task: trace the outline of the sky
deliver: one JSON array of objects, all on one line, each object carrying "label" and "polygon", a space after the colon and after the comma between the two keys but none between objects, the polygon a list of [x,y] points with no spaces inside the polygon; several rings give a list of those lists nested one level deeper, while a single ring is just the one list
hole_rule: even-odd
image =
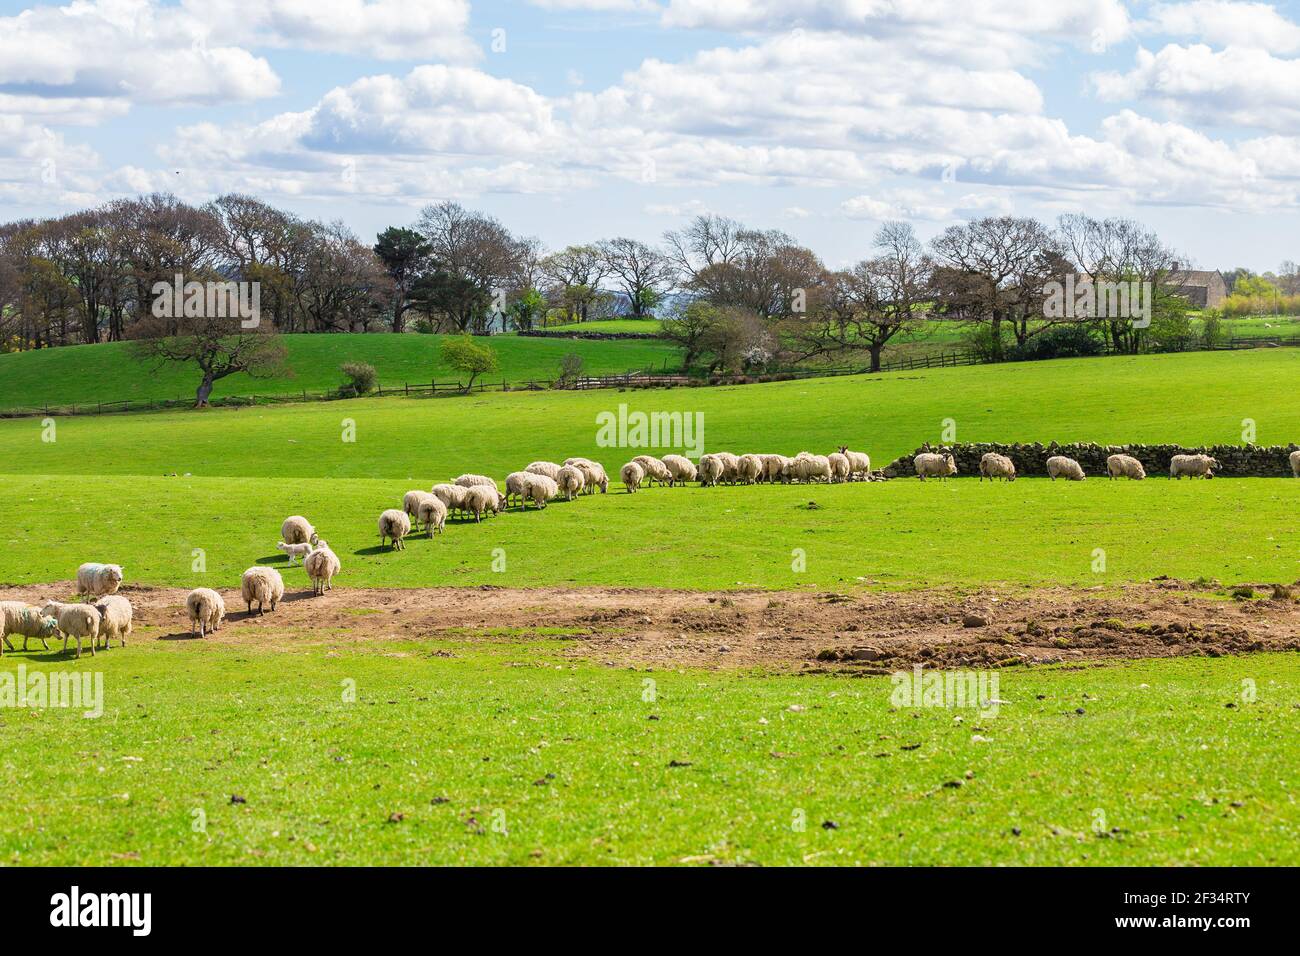
[{"label": "sky", "polygon": [[1300,255],[1300,4],[1086,0],[294,0],[77,0],[64,6],[0,0],[0,221],[57,214],[140,193],[165,190],[197,204],[236,190],[322,222],[340,219],[367,243],[385,226],[412,224],[425,204],[450,199],[494,215],[519,235],[537,236],[550,249],[624,235],[652,242],[705,211],[788,232],[836,268],[866,258],[882,221],[905,219],[926,239],[950,224],[985,215],[1027,215],[1050,221],[1066,211],[1137,219],[1154,229],[1190,266],[1265,271]]}]

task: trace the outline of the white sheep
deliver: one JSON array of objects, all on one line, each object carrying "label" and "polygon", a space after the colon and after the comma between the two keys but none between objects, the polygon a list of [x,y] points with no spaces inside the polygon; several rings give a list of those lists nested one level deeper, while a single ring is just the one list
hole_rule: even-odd
[{"label": "white sheep", "polygon": [[447,506],[436,496],[431,495],[428,499],[421,502],[417,518],[417,522],[423,523],[427,534],[431,538],[434,532],[445,533],[445,525],[448,513]]},{"label": "white sheep", "polygon": [[508,507],[513,497],[517,503],[522,505],[532,478],[537,477],[537,473],[525,472],[513,472],[508,475],[505,482],[505,499]]},{"label": "white sheep", "polygon": [[715,487],[721,479],[724,472],[724,465],[723,460],[714,455],[709,454],[701,457],[697,471],[699,480],[703,487]]},{"label": "white sheep", "polygon": [[696,480],[698,473],[696,466],[686,457],[674,454],[664,455],[662,461],[672,475],[674,485],[683,485],[688,482]]},{"label": "white sheep", "polygon": [[14,646],[10,639],[11,635],[24,637],[23,650],[27,650],[30,639],[35,638],[40,640],[44,649],[49,650],[47,638],[56,636],[58,632],[57,620],[51,616],[43,615],[40,608],[28,605],[19,601],[0,601],[0,655],[5,645],[14,650]]},{"label": "white sheep", "polygon": [[434,486],[431,493],[445,505],[449,512],[455,510],[467,513],[466,500],[468,489],[464,487],[447,483],[441,483]]},{"label": "white sheep", "polygon": [[831,468],[831,481],[841,483],[849,481],[852,473],[852,466],[849,458],[843,453],[836,452],[826,456]]},{"label": "white sheep", "polygon": [[785,470],[789,460],[786,456],[778,454],[759,454],[764,464],[763,479],[770,484],[785,481]]},{"label": "white sheep", "polygon": [[949,476],[957,475],[957,468],[955,460],[951,454],[923,453],[914,457],[914,466],[917,476],[923,481],[930,477],[937,477],[945,481]]},{"label": "white sheep", "polygon": [[247,607],[247,611],[251,616],[252,604],[257,602],[260,615],[264,615],[267,604],[271,611],[275,611],[284,594],[285,589],[283,579],[277,570],[264,566],[254,566],[245,571],[241,579],[241,596]]},{"label": "white sheep", "polygon": [[608,477],[602,464],[587,459],[578,457],[565,460],[565,466],[571,466],[578,467],[584,474],[585,488],[586,494],[592,494],[598,489],[603,493],[607,493],[608,485]]},{"label": "white sheep", "polygon": [[391,539],[392,550],[405,550],[403,539],[411,533],[411,522],[405,512],[397,509],[388,509],[381,514],[378,520],[378,529],[381,536],[381,547]]},{"label": "white sheep", "polygon": [[291,516],[283,521],[281,539],[289,544],[300,544],[309,543],[314,544],[317,537],[314,527],[303,516]]},{"label": "white sheep", "polygon": [[1216,459],[1204,454],[1195,454],[1191,455],[1182,454],[1171,457],[1170,465],[1170,478],[1179,480],[1182,476],[1208,478],[1214,478],[1214,470],[1220,467]]},{"label": "white sheep", "polygon": [[1074,459],[1064,456],[1053,456],[1047,459],[1046,465],[1049,478],[1054,481],[1059,477],[1073,481],[1085,481],[1086,477],[1081,465]]},{"label": "white sheep", "polygon": [[750,484],[757,482],[764,472],[764,463],[760,456],[753,454],[744,454],[737,459],[736,470],[736,477],[741,483]]},{"label": "white sheep", "polygon": [[69,604],[58,602],[46,602],[41,611],[42,616],[54,618],[64,638],[63,653],[67,651],[68,639],[76,638],[77,646],[76,656],[80,658],[83,639],[89,639],[92,657],[95,653],[101,618],[93,606],[82,604]]},{"label": "white sheep", "polygon": [[552,462],[546,461],[536,461],[529,464],[524,470],[533,474],[541,474],[554,480],[559,481],[559,473],[562,466]]},{"label": "white sheep", "polygon": [[464,474],[455,479],[454,484],[462,487],[469,488],[479,486],[489,486],[495,489],[497,486],[495,480],[487,476],[471,474]]},{"label": "white sheep", "polygon": [[102,597],[94,606],[100,617],[99,634],[103,637],[105,650],[109,649],[112,638],[116,637],[122,647],[126,647],[126,638],[131,635],[133,626],[133,609],[129,599],[120,595]]},{"label": "white sheep", "polygon": [[[557,484],[560,491],[564,493],[566,500],[572,500],[574,496],[581,493],[586,483],[584,472],[574,464],[560,467],[557,473]],[[534,474],[542,474],[538,472]]]},{"label": "white sheep", "polygon": [[1143,465],[1134,457],[1123,454],[1115,454],[1108,457],[1107,462],[1107,471],[1109,479],[1113,480],[1119,477],[1126,477],[1131,480],[1145,480],[1146,474]]},{"label": "white sheep", "polygon": [[403,511],[414,521],[418,521],[418,516],[420,505],[422,502],[433,496],[431,492],[427,492],[422,490],[413,490],[406,492],[403,498]]},{"label": "white sheep", "polygon": [[498,515],[505,505],[504,499],[495,486],[490,487],[481,485],[469,488],[465,506],[468,513],[472,514],[477,522],[481,522],[482,515],[486,512]]},{"label": "white sheep", "polygon": [[1297,450],[1290,453],[1289,458],[1289,462],[1295,478],[1300,478],[1300,450]]},{"label": "white sheep", "polygon": [[[327,546],[321,546],[312,552],[304,562],[305,569],[313,585],[313,593],[318,596],[323,595],[326,590],[332,590],[332,578],[340,572],[341,564],[336,554]],[[430,500],[437,503],[440,507],[441,502],[430,496]],[[421,507],[425,507],[427,503],[422,503]]]},{"label": "white sheep", "polygon": [[815,455],[805,450],[787,462],[783,475],[793,481],[811,482],[820,479],[830,482],[832,478],[832,468],[828,457]]},{"label": "white sheep", "polygon": [[76,576],[78,594],[91,597],[98,597],[118,592],[123,580],[123,572],[120,565],[93,563],[85,563],[78,568]]},{"label": "white sheep", "polygon": [[644,471],[640,465],[633,460],[623,466],[620,473],[622,481],[628,493],[635,493],[638,489],[645,475]]},{"label": "white sheep", "polygon": [[1016,481],[1016,469],[1012,460],[1008,457],[997,453],[989,452],[982,456],[979,467],[981,483],[986,477],[991,481],[998,479],[1006,481]]},{"label": "white sheep", "polygon": [[733,485],[739,480],[740,468],[740,457],[732,453],[724,451],[714,453],[714,456],[722,462],[722,472],[720,480]]},{"label": "white sheep", "polygon": [[289,559],[289,566],[292,567],[296,558],[300,560],[304,559],[317,546],[311,543],[307,543],[289,544],[282,541],[277,544],[277,548],[287,554]]},{"label": "white sheep", "polygon": [[641,466],[646,477],[647,484],[652,480],[657,481],[661,485],[665,484],[672,486],[674,480],[672,472],[661,459],[648,455],[643,455],[633,458],[634,462]]},{"label": "white sheep", "polygon": [[191,626],[191,635],[194,634],[196,626],[200,637],[204,637],[209,633],[216,632],[224,621],[226,610],[223,597],[214,590],[207,588],[198,588],[191,591],[186,597],[186,607]]},{"label": "white sheep", "polygon": [[559,487],[555,481],[544,475],[533,474],[528,484],[523,501],[526,510],[528,501],[532,501],[539,509],[544,509],[547,502],[554,499],[559,493]]},{"label": "white sheep", "polygon": [[871,469],[869,455],[861,452],[851,451],[845,446],[840,446],[839,453],[848,458],[850,465],[850,476],[854,478],[865,479],[869,478]]}]

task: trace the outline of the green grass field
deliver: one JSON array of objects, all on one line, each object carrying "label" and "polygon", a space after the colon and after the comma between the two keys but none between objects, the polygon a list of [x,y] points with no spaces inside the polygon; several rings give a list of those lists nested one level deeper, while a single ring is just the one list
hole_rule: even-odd
[{"label": "green grass field", "polygon": [[[891,708],[889,678],[732,671],[612,669],[565,653],[582,647],[554,629],[378,641],[338,628],[269,627],[260,641],[233,620],[216,640],[164,640],[177,626],[142,628],[126,649],[74,661],[55,652],[5,653],[0,674],[29,669],[104,673],[105,715],[93,721],[60,709],[0,709],[8,747],[0,766],[0,864],[306,863],[1223,864],[1299,862],[1300,809],[1293,798],[1300,671],[1294,653],[1001,670],[997,717],[942,708]],[[619,409],[701,413],[707,449],[827,452],[842,442],[869,451],[878,467],[955,423],[958,439],[1235,442],[1249,417],[1263,445],[1300,437],[1300,405],[1290,397],[1300,352],[1265,350],[989,366],[734,387],[621,392],[495,394],[93,417],[0,420],[0,583],[68,583],[81,560],[120,561],[131,583],[232,588],[251,563],[282,560],[274,547],[285,514],[308,514],[343,559],[340,587],[429,587],[478,584],[863,589],[1060,584],[1109,586],[1158,576],[1288,582],[1300,577],[1300,482],[1291,479],[987,484],[978,481],[622,491],[448,528],[440,539],[411,539],[404,554],[379,550],[374,518],[407,490],[473,470],[501,477],[535,459],[587,454],[615,469],[638,450],[597,446],[597,415]],[[297,567],[286,575],[291,593],[308,588]],[[506,571],[492,572],[493,549],[505,549]],[[1095,548],[1106,551],[1106,571],[1094,573]]]},{"label": "green grass field", "polygon": [[[107,343],[0,355],[0,410],[145,399],[164,400],[191,399],[198,382],[194,368],[167,367],[157,372],[131,359],[124,343]],[[444,337],[431,334],[283,335],[290,374],[272,379],[252,379],[242,373],[219,381],[213,396],[288,395],[305,391],[317,393],[335,389],[344,382],[338,366],[348,361],[373,364],[384,387],[464,379],[441,363],[439,348]],[[519,383],[556,378],[564,355],[574,353],[581,356],[588,374],[612,374],[679,364],[678,349],[665,342],[642,340],[604,341],[551,339],[498,336],[488,340],[499,356],[501,370],[486,377],[489,381]]]}]

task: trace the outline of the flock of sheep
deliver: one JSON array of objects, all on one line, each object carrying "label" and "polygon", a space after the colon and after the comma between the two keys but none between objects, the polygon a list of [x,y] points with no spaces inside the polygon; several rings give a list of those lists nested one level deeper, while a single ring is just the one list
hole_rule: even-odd
[{"label": "flock of sheep", "polygon": [[[504,495],[493,478],[467,473],[451,483],[436,484],[429,493],[416,489],[405,494],[402,507],[385,510],[377,521],[381,542],[402,551],[414,525],[428,534],[443,533],[448,515],[454,511],[481,521],[484,514],[498,514],[514,502],[526,510],[530,502],[540,509],[562,494],[568,501],[583,493],[608,492],[609,479],[602,464],[578,456],[559,464],[539,460],[506,477]],[[841,447],[838,452],[823,456],[804,451],[797,455],[710,453],[695,463],[680,455],[638,456],[620,468],[620,478],[628,494],[655,483],[672,487],[697,480],[701,485],[870,480],[870,456]],[[133,610],[129,600],[116,593],[124,580],[121,566],[87,562],[77,572],[77,595],[94,600],[81,603],[0,601],[0,652],[15,648],[10,638],[39,639],[46,650],[49,638],[63,636],[63,650],[75,639],[78,657],[86,639],[93,655],[101,638],[106,651],[115,637],[123,647],[132,630]],[[279,549],[288,555],[290,567],[299,558],[318,596],[332,589],[332,579],[341,571],[341,561],[304,517],[293,515],[283,522]],[[255,603],[259,614],[275,610],[285,594],[284,579],[276,569],[258,564],[243,573],[240,593],[250,615]],[[202,637],[219,629],[227,613],[222,595],[210,588],[196,588],[187,595],[186,608],[192,632]],[[1170,459],[1170,478],[1212,478],[1219,464],[1212,456],[1179,454]],[[914,456],[914,470],[921,480],[957,475],[957,465],[952,454],[925,453]],[[987,452],[979,464],[980,479],[1015,481],[1017,469],[1009,457]],[[1132,456],[1118,453],[1107,458],[1108,478],[1145,479],[1144,465]],[[1050,479],[1087,480],[1080,462],[1065,456],[1052,456],[1045,463]],[[1300,479],[1300,450],[1288,456],[1294,475]]]}]

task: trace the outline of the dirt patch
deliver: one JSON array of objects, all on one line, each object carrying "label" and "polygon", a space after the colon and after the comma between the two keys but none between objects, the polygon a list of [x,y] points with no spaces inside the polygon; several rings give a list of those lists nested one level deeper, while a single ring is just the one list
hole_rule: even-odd
[{"label": "dirt patch", "polygon": [[[1066,588],[964,592],[933,590],[892,593],[715,592],[595,588],[436,588],[416,590],[337,589],[318,599],[307,593],[291,594],[275,614],[247,616],[237,592],[223,592],[231,616],[214,640],[235,645],[278,643],[287,631],[304,630],[349,641],[446,639],[464,641],[551,636],[556,628],[573,641],[562,654],[614,666],[726,668],[760,666],[790,670],[883,673],[916,663],[939,667],[983,667],[1100,659],[1236,654],[1264,650],[1300,649],[1300,603],[1287,591],[1256,585],[1256,597],[1240,600],[1215,599],[1215,591],[1173,580],[1113,590]],[[137,625],[157,629],[141,639],[188,639],[183,589],[133,587],[123,590],[135,606]],[[0,600],[35,600],[66,591],[66,585],[0,588]]]}]

